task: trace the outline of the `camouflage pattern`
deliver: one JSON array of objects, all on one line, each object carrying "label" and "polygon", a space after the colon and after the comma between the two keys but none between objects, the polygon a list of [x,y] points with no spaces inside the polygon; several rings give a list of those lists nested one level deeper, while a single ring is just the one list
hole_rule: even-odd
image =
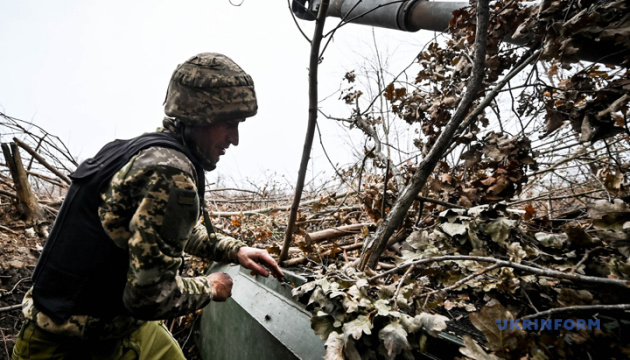
[{"label": "camouflage pattern", "polygon": [[143,325],[146,321],[127,316],[118,316],[103,322],[97,318],[81,315],[72,316],[66,321],[60,324],[56,323],[45,314],[37,309],[34,305],[31,288],[25,295],[23,301],[23,313],[26,319],[31,320],[39,328],[53,334],[88,340],[108,340],[113,338],[124,337],[137,329]]},{"label": "camouflage pattern", "polygon": [[129,267],[123,301],[134,316],[103,320],[85,316],[73,316],[63,324],[55,324],[45,315],[34,308],[30,294],[24,298],[24,314],[41,328],[54,333],[93,339],[120,335],[137,329],[144,322],[137,319],[165,319],[188,314],[204,306],[211,300],[212,284],[205,276],[189,278],[179,276],[178,270],[182,264],[184,250],[189,254],[216,261],[237,263],[237,251],[244,243],[223,234],[210,239],[203,224],[199,223],[199,200],[195,180],[194,167],[185,155],[176,150],[160,147],[152,147],[139,153],[114,175],[109,186],[100,194],[103,202],[99,209],[99,214],[103,227],[115,244],[129,252]]},{"label": "camouflage pattern", "polygon": [[35,326],[32,322],[27,320],[18,334],[11,359],[16,360],[46,360],[81,359],[102,360],[123,359],[127,360],[154,359],[185,360],[185,357],[179,345],[162,322],[154,321],[147,322],[130,334],[113,339],[98,341],[82,341],[69,337],[62,338],[58,336],[42,330]]},{"label": "camouflage pattern", "polygon": [[175,70],[170,81],[165,102],[165,114],[178,119],[191,126],[199,126],[208,125],[214,122],[251,117],[257,113],[257,102],[252,78],[247,74],[233,61],[224,55],[215,53],[201,53],[189,59]]}]

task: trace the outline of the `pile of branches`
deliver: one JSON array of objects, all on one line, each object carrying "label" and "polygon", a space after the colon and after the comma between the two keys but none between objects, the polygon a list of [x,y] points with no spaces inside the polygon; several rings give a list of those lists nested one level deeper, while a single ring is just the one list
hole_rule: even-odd
[{"label": "pile of branches", "polygon": [[[406,223],[395,235],[375,268],[363,272],[356,269],[362,247],[379,222],[384,198],[397,196],[396,190],[385,191],[383,177],[365,176],[360,192],[342,192],[320,195],[301,209],[290,257],[284,264],[307,276],[309,281],[293,290],[294,297],[312,311],[312,329],[326,342],[328,358],[362,359],[367,358],[417,358],[423,352],[452,357],[453,353],[475,359],[520,358],[526,354],[538,358],[585,358],[606,350],[614,358],[624,358],[630,350],[625,334],[629,327],[630,249],[630,206],[621,200],[593,199],[573,220],[563,221],[536,214],[534,208],[546,206],[546,200],[532,199],[509,206],[495,203],[466,208],[429,197],[418,200]],[[266,198],[257,194],[245,205],[232,197],[231,211],[223,211],[227,203],[215,202],[214,221],[220,230],[276,254],[280,252],[289,199],[278,200],[274,205],[257,208],[253,204]],[[600,324],[598,330],[554,328],[539,331],[543,320],[596,321]],[[455,335],[460,340],[445,345],[439,342],[447,334]],[[501,329],[497,320],[516,321],[518,325]],[[525,320],[540,325],[522,328]]]},{"label": "pile of branches", "polygon": [[[519,192],[521,199],[510,203],[493,201],[469,207],[455,201],[453,193],[462,189],[448,178],[449,170],[434,175],[433,186],[415,200],[403,224],[394,235],[374,269],[356,270],[362,247],[400,194],[396,183],[376,174],[378,167],[367,171],[355,166],[342,171],[339,186],[307,194],[301,205],[289,260],[283,264],[309,274],[311,281],[296,288],[293,294],[313,311],[312,328],[326,341],[329,358],[413,358],[423,351],[437,352],[433,337],[442,338],[451,332],[461,339],[461,353],[471,358],[520,357],[526,353],[551,358],[558,354],[578,358],[584,354],[613,349],[617,358],[622,358],[629,348],[623,334],[629,324],[622,310],[627,309],[630,248],[628,238],[630,207],[619,199],[610,202],[607,195],[615,187],[625,191],[626,187],[609,181],[609,189],[592,180],[584,196],[570,196],[571,189],[553,189],[554,193],[525,197],[526,191]],[[290,201],[287,191],[271,184],[259,190],[207,188],[208,204],[216,229],[277,255],[282,245]],[[495,321],[499,319],[540,320],[548,318],[600,320],[600,330],[565,330],[535,332],[516,328],[500,329]],[[479,162],[510,163],[506,159],[523,159],[521,147],[495,140],[488,141]],[[195,346],[188,341],[198,313],[170,321],[168,325],[191,353]],[[188,275],[203,273],[208,264],[198,259],[189,259]],[[484,184],[481,193],[487,200],[492,193]],[[547,209],[549,196],[562,197],[553,201],[553,209]],[[452,324],[465,323],[467,327],[463,333]],[[46,199],[52,191],[49,184],[42,199]],[[559,211],[561,207],[573,209],[571,214]],[[553,216],[564,213],[570,221]],[[524,166],[527,175],[537,171]]]},{"label": "pile of branches", "polygon": [[20,221],[34,228],[43,237],[47,236],[47,228],[58,212],[61,198],[65,193],[71,182],[68,176],[78,165],[76,160],[62,141],[56,136],[49,133],[44,129],[32,123],[8,116],[0,112],[0,125],[2,129],[0,137],[4,162],[0,162],[0,194],[4,203],[9,203],[14,206]]}]

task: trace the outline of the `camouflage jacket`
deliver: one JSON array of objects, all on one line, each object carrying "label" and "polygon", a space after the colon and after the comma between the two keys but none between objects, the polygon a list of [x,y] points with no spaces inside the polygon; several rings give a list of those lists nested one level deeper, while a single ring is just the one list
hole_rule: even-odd
[{"label": "camouflage jacket", "polygon": [[[204,225],[199,220],[199,206],[182,208],[186,205],[199,204],[195,180],[196,176],[194,166],[186,156],[177,150],[160,147],[151,147],[140,152],[114,175],[110,183],[101,193],[102,204],[99,208],[99,215],[104,229],[119,248],[127,249],[129,256],[129,266],[123,300],[127,308],[134,314],[141,314],[143,319],[166,319],[190,313],[202,307],[211,300],[212,284],[205,276],[187,278],[179,275],[183,252],[210,260],[235,263],[238,250],[244,243],[233,238],[219,234],[215,237],[209,237]],[[84,338],[106,338],[119,336],[137,329],[144,321],[131,316],[120,316],[113,319],[102,320],[93,317],[74,315],[63,324],[57,324],[33,306],[31,291],[24,298],[24,314],[41,328],[53,333]],[[173,201],[173,193],[184,194],[185,201]]]}]

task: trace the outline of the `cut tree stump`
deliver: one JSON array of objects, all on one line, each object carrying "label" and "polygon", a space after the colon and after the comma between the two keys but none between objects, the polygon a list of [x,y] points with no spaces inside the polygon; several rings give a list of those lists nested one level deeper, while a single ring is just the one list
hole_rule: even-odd
[{"label": "cut tree stump", "polygon": [[13,180],[16,191],[17,200],[14,202],[16,209],[23,217],[26,222],[36,224],[43,218],[43,212],[37,200],[32,191],[27,177],[27,173],[23,166],[21,158],[17,144],[13,143],[2,143],[1,146],[5,159]]}]

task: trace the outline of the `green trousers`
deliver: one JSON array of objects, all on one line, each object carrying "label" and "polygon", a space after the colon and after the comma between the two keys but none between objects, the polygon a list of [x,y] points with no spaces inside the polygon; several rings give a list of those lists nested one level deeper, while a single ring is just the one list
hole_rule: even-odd
[{"label": "green trousers", "polygon": [[185,360],[182,350],[177,342],[161,322],[147,322],[137,330],[125,338],[98,342],[82,341],[77,339],[57,335],[46,332],[36,327],[32,322],[27,320],[22,327],[13,350],[12,360],[79,360],[139,360],[168,359]]}]

